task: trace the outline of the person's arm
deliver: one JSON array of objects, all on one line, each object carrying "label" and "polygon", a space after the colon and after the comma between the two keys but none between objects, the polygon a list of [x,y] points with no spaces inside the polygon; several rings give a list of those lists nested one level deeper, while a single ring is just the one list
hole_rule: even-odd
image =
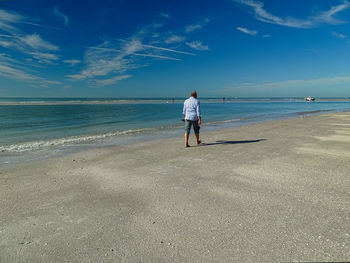
[{"label": "person's arm", "polygon": [[186,114],[186,107],[184,102],[184,104],[182,113],[184,117],[185,120]]},{"label": "person's arm", "polygon": [[198,121],[198,125],[202,124],[201,123],[201,115],[200,106],[200,102],[198,101],[197,107],[196,111],[197,110]]},{"label": "person's arm", "polygon": [[182,110],[182,114],[184,117],[184,121],[186,117],[186,100],[184,103],[184,106]]}]

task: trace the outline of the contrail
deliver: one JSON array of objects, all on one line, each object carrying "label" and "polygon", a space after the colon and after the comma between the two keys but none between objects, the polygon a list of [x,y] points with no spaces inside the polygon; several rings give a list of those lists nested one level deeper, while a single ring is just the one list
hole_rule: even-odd
[{"label": "contrail", "polygon": [[170,57],[157,55],[149,54],[134,53],[131,55],[142,56],[147,57],[151,57],[163,59],[171,60],[180,61],[184,61],[181,59]]},{"label": "contrail", "polygon": [[100,50],[112,51],[117,52],[121,52],[121,50],[110,48],[99,47],[87,46],[80,46],[80,47],[93,49]]},{"label": "contrail", "polygon": [[56,30],[63,30],[65,29],[61,28],[49,26],[39,24],[23,21],[19,22],[21,23],[31,25],[44,28]]},{"label": "contrail", "polygon": [[[151,54],[135,53],[130,53],[132,54],[127,54],[130,55],[140,56],[147,57],[151,57],[163,59],[179,61],[184,61],[181,59],[165,56]],[[111,48],[97,47],[81,46],[81,47],[93,49],[100,50],[112,51],[117,52],[121,52],[121,50]]]},{"label": "contrail", "polygon": [[[188,52],[182,51],[180,51],[172,49],[160,47],[149,45],[143,44],[141,43],[139,44],[145,47],[161,50],[166,51],[177,53],[189,55],[194,55],[196,54]],[[117,39],[118,41],[125,42],[131,42],[123,39],[122,39]]]}]

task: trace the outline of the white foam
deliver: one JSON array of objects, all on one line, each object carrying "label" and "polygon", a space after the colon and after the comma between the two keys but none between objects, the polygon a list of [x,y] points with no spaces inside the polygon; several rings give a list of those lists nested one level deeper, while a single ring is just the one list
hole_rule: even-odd
[{"label": "white foam", "polygon": [[5,153],[19,153],[23,152],[39,150],[50,147],[54,147],[68,145],[80,144],[92,142],[108,138],[116,137],[124,135],[129,135],[147,132],[151,132],[157,130],[156,128],[145,128],[141,129],[138,129],[122,131],[111,132],[103,134],[92,135],[82,136],[76,136],[64,138],[49,140],[38,141],[22,143],[9,145],[0,145],[0,152]]}]

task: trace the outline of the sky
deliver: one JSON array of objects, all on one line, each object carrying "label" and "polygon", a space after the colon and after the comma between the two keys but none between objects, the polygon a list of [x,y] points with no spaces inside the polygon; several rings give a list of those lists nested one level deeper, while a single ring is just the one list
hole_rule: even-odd
[{"label": "sky", "polygon": [[106,98],[185,97],[194,89],[200,97],[350,97],[350,2],[345,0],[218,0],[214,1],[186,0],[171,1],[159,0],[87,0],[83,1],[53,0],[0,0],[0,97],[102,97]]}]

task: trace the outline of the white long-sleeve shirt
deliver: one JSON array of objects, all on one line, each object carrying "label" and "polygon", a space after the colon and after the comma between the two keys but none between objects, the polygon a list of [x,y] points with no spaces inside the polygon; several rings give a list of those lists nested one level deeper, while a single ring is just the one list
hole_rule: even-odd
[{"label": "white long-sleeve shirt", "polygon": [[185,116],[185,120],[190,120],[195,121],[199,119],[197,118],[201,116],[200,108],[200,104],[199,100],[193,97],[191,97],[184,101],[183,114]]}]

